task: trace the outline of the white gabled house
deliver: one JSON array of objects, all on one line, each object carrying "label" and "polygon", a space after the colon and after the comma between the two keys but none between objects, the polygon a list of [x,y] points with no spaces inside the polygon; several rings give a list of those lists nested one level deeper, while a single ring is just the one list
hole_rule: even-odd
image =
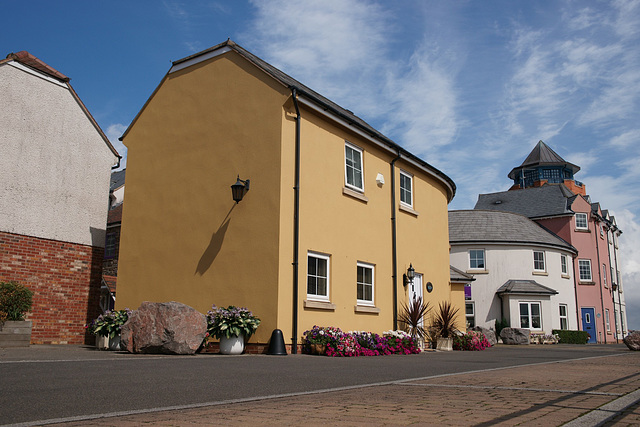
[{"label": "white gabled house", "polygon": [[506,212],[473,210],[448,212],[451,250],[450,259],[452,266],[468,274],[472,274],[475,280],[466,296],[467,322],[472,326],[494,328],[496,320],[506,319],[511,327],[530,329],[534,333],[551,334],[553,329],[577,330],[575,286],[571,265],[577,252],[572,246],[524,216]]}]

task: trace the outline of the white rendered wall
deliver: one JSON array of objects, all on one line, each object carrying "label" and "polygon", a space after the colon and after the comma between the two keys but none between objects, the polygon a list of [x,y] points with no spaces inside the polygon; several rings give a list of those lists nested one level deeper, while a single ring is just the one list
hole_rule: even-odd
[{"label": "white rendered wall", "polygon": [[[571,254],[567,253],[568,277],[561,275],[561,250],[534,246],[498,245],[455,245],[451,246],[450,260],[451,265],[474,276],[475,280],[471,284],[472,300],[475,304],[475,317],[476,325],[494,329],[496,319],[500,319],[502,315],[509,320],[512,327],[519,327],[518,302],[542,301],[543,331],[550,334],[553,329],[560,329],[559,304],[567,304],[568,328],[572,330],[578,330]],[[502,312],[500,299],[496,294],[497,289],[511,279],[516,280],[533,280],[540,284],[555,290],[559,293],[550,297],[536,296],[511,295],[508,305],[505,296],[505,307],[511,307],[511,313]],[[469,269],[469,249],[485,249],[485,272]],[[533,250],[545,252],[545,260],[546,274],[533,274]]]},{"label": "white rendered wall", "polygon": [[116,163],[117,159],[75,99],[69,89],[14,66],[10,62],[0,66],[0,231],[88,245],[103,247],[107,213],[111,166]]}]

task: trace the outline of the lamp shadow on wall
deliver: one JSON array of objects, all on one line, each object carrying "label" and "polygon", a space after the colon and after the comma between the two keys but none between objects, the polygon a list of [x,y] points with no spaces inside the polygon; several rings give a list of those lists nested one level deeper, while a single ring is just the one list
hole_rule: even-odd
[{"label": "lamp shadow on wall", "polygon": [[208,246],[205,250],[200,259],[196,268],[195,274],[202,276],[209,270],[214,261],[221,249],[229,225],[231,218],[228,218],[236,205],[235,202],[223,220],[217,231],[213,233]]}]

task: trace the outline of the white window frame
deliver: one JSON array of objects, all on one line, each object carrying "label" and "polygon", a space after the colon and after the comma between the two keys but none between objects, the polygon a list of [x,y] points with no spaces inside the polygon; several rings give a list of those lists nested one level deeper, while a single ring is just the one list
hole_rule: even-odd
[{"label": "white window frame", "polygon": [[[466,319],[467,323],[469,318],[473,319],[473,325],[470,327],[474,327],[476,326],[475,317],[475,302],[473,301],[467,301],[469,300],[465,301],[465,321]],[[472,313],[467,313],[467,306],[470,306],[472,310]]]},{"label": "white window frame", "polygon": [[[521,328],[526,329],[534,330],[538,331],[543,329],[542,324],[542,306],[541,302],[534,301],[532,302],[519,302],[519,313],[518,311],[520,326]],[[531,307],[537,304],[539,313],[539,321],[540,327],[536,328],[532,327],[533,317]],[[522,319],[521,308],[522,304],[527,306],[528,315],[527,313],[528,319],[529,327],[522,326]]]},{"label": "white window frame", "polygon": [[[350,143],[345,141],[345,151],[344,149],[345,157],[344,163],[345,167],[345,186],[349,188],[353,189],[359,192],[364,193],[364,169],[363,164],[364,160],[363,151],[362,149]],[[349,174],[348,172],[349,168],[347,154],[347,149],[350,149],[360,154],[360,159],[359,170],[353,166],[351,166],[354,170],[360,173],[361,186],[359,187],[354,183],[349,183]],[[354,177],[355,180],[355,174]]]},{"label": "white window frame", "polygon": [[[307,259],[307,298],[310,300],[325,301],[329,301],[330,289],[330,256],[322,254],[315,252],[308,252]],[[324,277],[326,280],[326,295],[324,295],[309,293],[309,278],[311,277],[319,278]],[[310,258],[314,258],[326,261],[326,277],[317,275],[311,275],[308,268]],[[317,291],[317,282],[316,284],[316,293]]]},{"label": "white window frame", "polygon": [[371,300],[363,299],[357,297],[357,304],[360,305],[374,306],[375,302],[375,266],[372,264],[361,262],[357,262],[357,269],[362,268],[371,270],[371,283],[362,282],[358,281],[358,277],[356,275],[356,284],[357,282],[356,291],[356,297],[358,293],[358,288],[361,284],[363,287],[363,297],[364,295],[364,287],[371,286]]},{"label": "white window frame", "polygon": [[603,263],[602,266],[603,282],[605,287],[608,287],[607,280],[607,273],[606,264]]},{"label": "white window frame", "polygon": [[[414,188],[413,181],[413,176],[410,174],[401,170],[400,171],[400,203],[406,206],[413,208],[413,192]],[[408,190],[402,187],[403,177],[409,181],[410,188]],[[408,193],[409,197],[409,202],[403,201],[403,195]]]},{"label": "white window frame", "polygon": [[610,312],[610,311],[607,307],[605,310],[605,312],[606,328],[607,332],[611,332]]},{"label": "white window frame", "polygon": [[[568,306],[565,304],[559,304],[559,311],[560,329],[563,330],[568,330]],[[563,307],[564,309],[564,315],[563,312]],[[563,324],[564,322],[564,326],[563,328]]]},{"label": "white window frame", "polygon": [[564,275],[568,275],[568,262],[567,255],[561,254],[561,273]]},{"label": "white window frame", "polygon": [[[539,272],[544,272],[546,271],[545,252],[543,251],[533,251],[533,261],[534,271]],[[542,256],[540,261],[540,259],[536,259],[536,254],[541,254]],[[540,263],[542,264],[542,268],[538,268],[537,264],[538,264]]]},{"label": "white window frame", "polygon": [[[585,213],[575,213],[575,219],[576,229],[579,230],[588,230],[588,215]],[[584,219],[584,226],[580,225],[578,219],[579,217]]]},{"label": "white window frame", "polygon": [[[469,257],[469,269],[472,270],[486,270],[486,253],[485,249],[469,249],[468,255]],[[471,255],[472,251],[478,251],[482,252],[482,255],[483,267],[473,267],[471,263],[472,261]]]},{"label": "white window frame", "polygon": [[[593,281],[593,277],[591,267],[591,260],[589,259],[579,259],[578,262],[579,278],[580,282],[591,282]],[[583,272],[582,265],[583,264],[588,267],[588,278],[585,276],[583,276]]]}]

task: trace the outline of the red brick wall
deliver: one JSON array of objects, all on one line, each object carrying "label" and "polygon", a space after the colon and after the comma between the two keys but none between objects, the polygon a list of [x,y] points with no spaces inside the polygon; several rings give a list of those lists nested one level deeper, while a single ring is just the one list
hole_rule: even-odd
[{"label": "red brick wall", "polygon": [[26,286],[34,292],[32,311],[26,318],[33,321],[31,344],[80,344],[92,342],[93,337],[85,332],[84,325],[98,316],[103,252],[102,248],[0,232],[0,281],[14,280]]}]

